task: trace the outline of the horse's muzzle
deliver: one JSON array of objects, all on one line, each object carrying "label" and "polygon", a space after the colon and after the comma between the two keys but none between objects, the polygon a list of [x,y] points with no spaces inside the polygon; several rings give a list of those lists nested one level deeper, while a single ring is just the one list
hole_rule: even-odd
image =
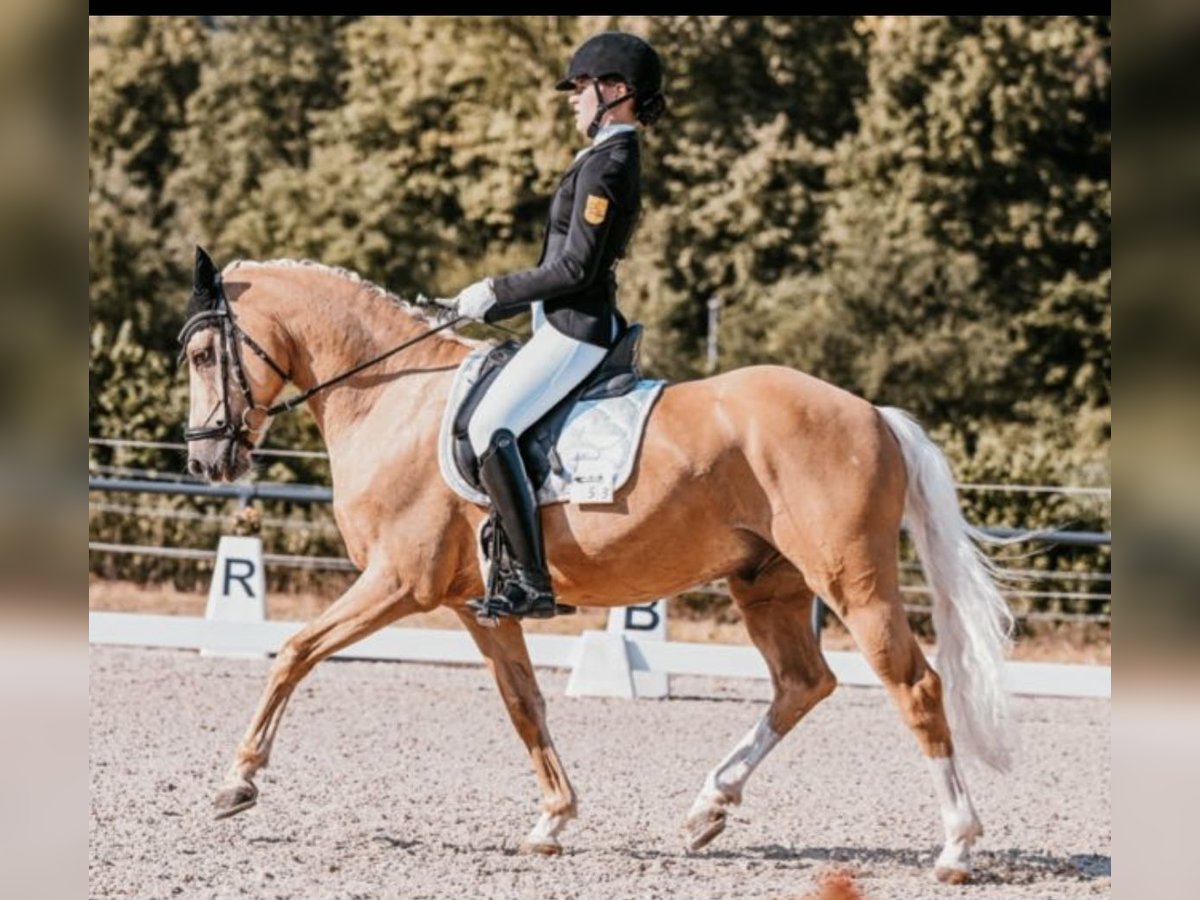
[{"label": "horse's muzzle", "polygon": [[189,475],[196,477],[200,477],[211,478],[214,474],[214,465],[195,458],[188,459],[187,468]]},{"label": "horse's muzzle", "polygon": [[194,457],[189,459],[187,465],[188,474],[194,477],[199,477],[211,482],[226,480],[231,474],[223,456],[215,460],[208,461]]},{"label": "horse's muzzle", "polygon": [[239,443],[219,442],[211,442],[217,446],[196,446],[189,455],[187,463],[188,474],[194,477],[199,477],[211,482],[232,482],[250,469],[247,449]]}]

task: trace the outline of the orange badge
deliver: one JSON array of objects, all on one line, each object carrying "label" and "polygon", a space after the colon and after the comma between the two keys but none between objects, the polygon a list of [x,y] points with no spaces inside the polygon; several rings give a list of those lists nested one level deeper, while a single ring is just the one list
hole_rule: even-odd
[{"label": "orange badge", "polygon": [[601,196],[588,194],[584,214],[584,218],[587,223],[594,225],[598,225],[602,223],[606,216],[609,203],[608,199]]}]

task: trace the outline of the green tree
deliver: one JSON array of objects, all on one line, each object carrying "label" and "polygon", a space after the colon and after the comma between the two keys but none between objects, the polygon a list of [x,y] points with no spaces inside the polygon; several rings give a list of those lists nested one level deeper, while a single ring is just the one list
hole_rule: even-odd
[{"label": "green tree", "polygon": [[[758,299],[773,285],[813,268],[829,149],[855,125],[854,101],[866,88],[865,42],[851,17],[652,17],[619,24],[644,33],[663,54],[671,116],[647,135],[645,214],[629,262],[624,296],[635,314],[649,324],[645,351],[653,369],[673,377],[700,374],[709,296],[721,294],[734,318],[752,332]],[[724,365],[744,363],[746,343],[725,331]]]},{"label": "green tree", "polygon": [[190,17],[101,17],[89,17],[89,286],[91,319],[117,325],[126,318],[133,322],[138,341],[161,347],[175,336],[160,300],[168,286],[178,283],[182,273],[178,261],[163,251],[163,237],[173,214],[173,206],[164,195],[164,183],[179,162],[171,139],[184,125],[187,99],[197,87],[207,38],[197,20]]},{"label": "green tree", "polygon": [[554,180],[571,159],[566,126],[552,87],[573,38],[570,20],[540,17],[511,17],[483,20],[467,17],[397,19],[381,17],[365,19],[344,30],[344,103],[319,118],[310,170],[295,184],[274,177],[266,186],[270,210],[300,210],[290,222],[275,212],[275,234],[288,235],[309,255],[352,268],[402,293],[454,291],[479,275],[533,264]]},{"label": "green tree", "polygon": [[778,315],[778,337],[769,349],[878,401],[900,403],[935,421],[958,421],[969,433],[996,420],[1048,421],[1077,414],[1091,444],[1106,440],[1103,410],[1109,407],[1110,314],[1109,47],[1106,18],[889,18],[871,22],[870,92],[858,106],[860,126],[839,144],[829,174],[830,197],[822,228],[820,273],[798,282],[798,313]]},{"label": "green tree", "polygon": [[204,244],[219,261],[239,257],[267,258],[298,253],[274,229],[273,213],[264,197],[276,191],[276,184],[300,184],[310,162],[312,127],[318,115],[342,103],[342,73],[344,65],[340,32],[352,22],[346,17],[268,16],[215,18],[209,40],[210,50],[197,90],[188,98],[186,127],[175,135],[175,147],[180,159],[165,188],[176,206],[174,240],[164,251],[190,261],[192,243]]}]

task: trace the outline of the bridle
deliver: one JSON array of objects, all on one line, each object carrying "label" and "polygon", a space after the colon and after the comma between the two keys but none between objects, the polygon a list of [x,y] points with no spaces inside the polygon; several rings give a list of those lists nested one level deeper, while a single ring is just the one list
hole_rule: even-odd
[{"label": "bridle", "polygon": [[[218,439],[226,440],[226,465],[232,467],[237,444],[253,431],[246,420],[248,414],[256,410],[262,410],[270,417],[270,410],[255,403],[242,358],[241,346],[243,342],[287,383],[292,378],[238,323],[226,296],[220,276],[214,280],[216,299],[213,308],[198,312],[186,321],[178,337],[181,348],[181,363],[188,343],[197,331],[215,327],[219,331],[220,403],[223,414],[217,425],[209,427],[186,427],[184,433],[185,442]],[[231,369],[235,381],[246,402],[245,410],[235,423],[231,410],[229,381]],[[205,422],[213,415],[211,411]]]},{"label": "bridle", "polygon": [[[218,439],[226,440],[226,465],[232,467],[236,447],[240,441],[252,446],[245,438],[255,431],[246,421],[250,412],[261,411],[264,415],[263,425],[272,417],[297,407],[316,394],[463,320],[464,316],[455,316],[390,350],[316,385],[308,390],[268,407],[256,403],[244,368],[241,346],[243,342],[288,384],[292,375],[276,362],[265,349],[239,325],[225,293],[221,277],[217,275],[214,280],[215,302],[212,308],[195,313],[185,323],[178,337],[181,346],[180,363],[183,359],[187,344],[197,331],[209,328],[219,328],[220,349],[219,356],[221,388],[220,405],[224,416],[218,425],[207,427],[187,427],[184,431],[185,442]],[[243,396],[246,405],[237,421],[233,418],[230,403],[229,377],[231,369],[235,381]],[[448,308],[420,297],[417,302],[436,306],[443,314]]]}]

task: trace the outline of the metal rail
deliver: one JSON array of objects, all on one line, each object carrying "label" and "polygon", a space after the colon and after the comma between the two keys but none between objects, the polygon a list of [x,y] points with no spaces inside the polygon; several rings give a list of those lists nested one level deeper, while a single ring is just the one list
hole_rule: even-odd
[{"label": "metal rail", "polygon": [[[328,503],[332,501],[332,490],[323,486],[256,482],[216,484],[89,476],[89,492],[122,492],[195,496],[238,500],[243,506],[254,500],[274,500],[303,503]],[[977,528],[980,533],[1001,541],[1032,542],[1085,547],[1111,546],[1111,533],[1056,530],[1028,530],[1000,527]],[[89,542],[89,551],[137,554],[175,558],[205,560],[215,558],[215,551]],[[333,557],[307,557],[264,553],[264,562],[288,567],[357,571],[348,559]],[[1010,589],[1001,591],[1005,596],[1047,599],[1091,600],[1100,601],[1111,600],[1111,594],[1090,594],[1081,592],[1029,591]],[[1029,620],[1070,620],[1107,622],[1112,620],[1106,613],[1056,613],[1028,612],[1017,616]],[[813,628],[819,633],[823,616],[823,604],[818,596],[813,606]],[[688,592],[726,594],[716,588],[704,586]],[[926,593],[927,589],[914,586],[901,588],[905,593]],[[1087,573],[1076,577],[1100,579],[1107,576]],[[917,607],[912,611],[924,611],[928,608]],[[1063,573],[1046,573],[1061,577]]]}]

